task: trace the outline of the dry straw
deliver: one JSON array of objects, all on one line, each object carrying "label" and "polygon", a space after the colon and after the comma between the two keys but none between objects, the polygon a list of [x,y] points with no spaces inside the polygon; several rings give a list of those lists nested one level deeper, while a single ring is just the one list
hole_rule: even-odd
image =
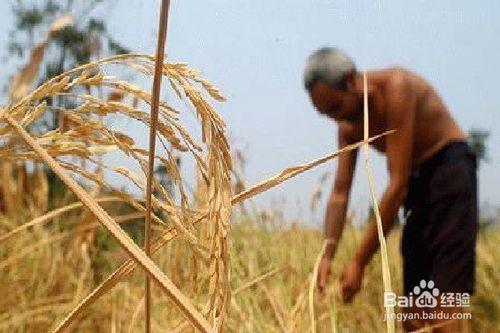
[{"label": "dry straw", "polygon": [[[231,192],[230,174],[232,169],[230,149],[226,136],[224,121],[207,100],[207,95],[218,101],[225,100],[217,89],[183,63],[163,63],[155,68],[155,57],[142,54],[129,54],[105,58],[70,70],[45,82],[29,94],[11,99],[15,102],[1,110],[0,138],[10,144],[0,151],[0,157],[5,162],[40,162],[51,168],[76,195],[81,202],[58,208],[34,219],[2,236],[1,243],[23,231],[73,210],[85,207],[92,212],[128,253],[130,259],[122,265],[70,312],[53,332],[63,332],[101,296],[107,293],[138,265],[166,292],[194,327],[203,332],[219,332],[224,329],[231,300],[228,236],[232,206],[280,184],[347,151],[360,147],[390,132],[357,143],[313,161],[286,169],[274,176],[234,196]],[[148,208],[143,204],[149,178],[154,193],[151,197],[152,220],[161,232],[151,246],[151,254],[179,235],[189,242],[195,256],[204,261],[204,253],[208,255],[209,283],[204,306],[196,305],[181,292],[147,255],[130,238],[100,204],[114,200],[123,202],[141,214],[148,215]],[[180,111],[162,101],[158,102],[158,122],[150,121],[150,114],[141,107],[154,104],[154,98],[142,88],[105,73],[108,66],[123,66],[149,78],[158,67],[177,97],[188,101],[195,111],[202,138],[197,141],[181,122]],[[125,118],[149,127],[156,123],[158,131],[156,137],[164,150],[160,155],[138,146],[130,135],[113,128],[111,120]],[[192,158],[201,180],[206,186],[206,200],[201,207],[193,205],[184,188],[185,182],[175,161],[176,154]],[[165,168],[173,181],[176,197],[162,185],[157,177],[149,177],[148,162],[152,157]],[[64,126],[43,134],[30,129],[41,120],[49,110],[60,113]],[[110,171],[141,193],[139,197],[109,184],[106,179],[100,176],[96,169]],[[99,157],[110,152],[119,153],[122,159],[133,160],[144,174],[138,174],[121,165],[114,165]],[[109,197],[93,198],[81,184],[90,184],[102,189]],[[48,105],[47,99],[62,96],[73,101],[72,106]],[[92,89],[110,89],[110,99],[89,94]],[[195,229],[195,225],[204,220],[207,234],[202,237]],[[277,318],[281,319],[279,305],[275,304]]]},{"label": "dry straw", "polygon": [[[134,159],[144,171],[148,151],[135,146],[132,138],[125,134],[105,126],[95,120],[94,116],[109,116],[118,114],[149,125],[149,120],[145,111],[112,99],[107,101],[79,92],[79,87],[110,87],[123,94],[150,104],[151,96],[139,87],[103,74],[102,67],[107,64],[123,64],[149,76],[154,67],[154,57],[138,54],[131,54],[108,58],[73,69],[50,80],[25,97],[2,111],[2,118],[11,126],[1,125],[0,132],[4,138],[21,137],[31,149],[19,144],[2,152],[5,161],[41,161],[46,163],[77,195],[82,202],[113,234],[129,253],[167,292],[197,328],[203,331],[212,331],[214,327],[223,326],[229,289],[227,259],[227,229],[230,209],[229,174],[231,164],[227,141],[224,135],[225,125],[220,117],[193,85],[198,84],[217,100],[224,100],[218,91],[207,81],[198,77],[198,72],[189,70],[184,64],[164,64],[159,67],[179,96],[185,95],[198,113],[205,149],[191,137],[179,121],[178,111],[164,103],[159,103],[160,118],[158,136],[164,146],[170,144],[171,148],[191,153],[206,182],[212,186],[212,197],[205,210],[213,217],[212,238],[213,275],[207,313],[211,314],[211,325],[176,288],[127,236],[85,190],[68,175],[67,170],[97,184],[138,210],[145,212],[143,204],[128,193],[113,187],[90,171],[69,162],[68,157],[76,157],[96,164],[95,154],[121,150],[124,156]],[[166,221],[195,244],[199,240],[184,226],[190,215],[195,214],[186,199],[181,179],[175,179],[181,199],[181,206],[177,206],[169,193],[155,178],[152,182],[159,197],[151,198],[156,211],[164,211],[169,217]],[[60,112],[71,126],[67,129],[62,128],[34,137],[24,129],[36,122],[48,109],[44,99],[62,94],[81,103],[69,110],[59,105],[53,108],[56,112]],[[101,166],[123,176],[139,188],[145,188],[141,179],[125,167]],[[170,175],[179,177],[180,173],[171,155],[155,157],[166,166]],[[43,219],[36,219],[22,228],[26,229],[73,208],[68,207],[46,214]],[[23,229],[19,229],[10,233],[4,240]],[[154,221],[164,224],[155,214]],[[228,204],[220,204],[224,199]],[[53,158],[66,158],[57,161]]]},{"label": "dry straw", "polygon": [[74,21],[72,14],[66,14],[55,20],[50,26],[46,35],[34,48],[29,61],[14,77],[9,88],[9,93],[11,100],[15,101],[19,99],[28,92],[30,87],[37,76],[39,67],[43,59],[45,51],[49,41],[53,34],[67,26],[72,25]]},{"label": "dry straw", "polygon": [[[147,256],[151,257],[151,230],[152,208],[152,186],[154,174],[154,169],[156,140],[158,123],[158,119],[162,74],[161,66],[164,62],[164,57],[168,20],[168,15],[170,2],[167,0],[163,0],[161,4],[155,64],[153,80],[150,122],[149,149],[147,174],[146,197],[145,241],[145,252]],[[145,294],[145,304],[146,332],[149,333],[151,330],[151,290],[150,279],[146,275]]]},{"label": "dry straw", "polygon": [[308,298],[309,296],[309,311],[311,323],[311,333],[316,333],[316,325],[314,307],[314,294],[316,287],[316,283],[321,259],[323,255],[328,244],[328,240],[325,240],[319,253],[316,259],[315,263],[310,282],[309,291]]},{"label": "dry straw", "polygon": [[[307,163],[286,169],[260,183],[249,188],[245,191],[233,197],[231,203],[233,206],[284,182],[292,177],[304,172],[314,167],[327,162],[341,154],[360,147],[365,142],[361,142],[347,146],[342,149]],[[80,314],[84,312],[100,297],[107,293],[122,279],[129,274],[135,269],[136,265],[133,260],[129,260],[117,269],[89,295],[79,303],[54,332],[57,333],[68,327]],[[170,226],[166,231],[153,242],[152,253],[156,252],[177,236],[177,230]],[[192,220],[193,225],[206,220],[207,214],[205,213]],[[392,132],[390,131],[369,139],[368,143]]]},{"label": "dry straw", "polygon": [[[380,215],[372,172],[369,157],[369,147],[368,142],[364,144],[365,160],[365,166],[367,173],[371,198],[376,220],[377,232],[380,246],[383,282],[385,292],[392,292],[391,278],[390,274],[387,248]],[[369,121],[368,98],[367,80],[366,73],[363,73],[364,103],[364,138],[365,142],[369,136]],[[386,321],[388,333],[395,333],[394,307],[385,307],[387,321]]]},{"label": "dry straw", "polygon": [[14,128],[14,130],[39,156],[75,194],[78,198],[96,217],[119,242],[122,246],[129,254],[148,274],[151,278],[155,280],[174,301],[197,328],[204,332],[212,332],[210,325],[206,321],[190,302],[154,263],[133,241],[108,214],[74,179],[70,177],[59,163],[48,154],[10,115],[4,115],[4,119]]}]

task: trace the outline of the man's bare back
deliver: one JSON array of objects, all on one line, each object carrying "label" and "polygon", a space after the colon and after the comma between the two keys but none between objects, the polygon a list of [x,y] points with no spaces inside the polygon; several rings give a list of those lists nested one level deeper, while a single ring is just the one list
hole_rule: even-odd
[{"label": "man's bare back", "polygon": [[[415,73],[402,68],[389,68],[389,69],[367,72],[370,92],[377,91],[369,100],[370,119],[370,136],[376,135],[392,129],[388,127],[384,120],[387,112],[393,111],[384,107],[386,100],[392,93],[387,83],[391,81],[398,81],[403,88],[408,90],[408,94],[414,95],[416,106],[411,112],[415,112],[413,153],[412,160],[412,169],[416,168],[424,161],[449,142],[465,140],[465,135],[459,126],[451,116],[446,106],[439,95],[429,83]],[[348,138],[349,142],[357,142],[363,139],[363,118],[352,121],[347,120],[339,122],[339,131]],[[385,153],[385,138],[370,143],[376,150]],[[402,104],[406,105],[406,101],[402,100]],[[359,76],[358,80],[363,79]]]}]

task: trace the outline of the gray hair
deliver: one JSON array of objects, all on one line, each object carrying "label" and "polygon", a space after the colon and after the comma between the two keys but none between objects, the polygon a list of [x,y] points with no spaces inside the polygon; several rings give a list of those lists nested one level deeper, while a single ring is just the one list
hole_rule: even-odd
[{"label": "gray hair", "polygon": [[310,90],[317,81],[323,80],[327,82],[332,86],[339,89],[346,89],[346,74],[356,70],[353,60],[343,51],[335,47],[324,47],[317,50],[308,57],[303,75],[304,85],[307,90]]}]

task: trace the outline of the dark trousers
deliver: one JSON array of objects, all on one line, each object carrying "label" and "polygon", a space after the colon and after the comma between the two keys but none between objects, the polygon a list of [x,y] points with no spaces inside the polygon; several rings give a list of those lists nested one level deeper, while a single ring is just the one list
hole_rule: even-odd
[{"label": "dark trousers", "polygon": [[472,294],[474,289],[475,267],[475,251],[478,220],[477,196],[476,157],[465,142],[454,142],[448,144],[426,161],[416,170],[412,173],[405,205],[405,212],[410,215],[405,223],[402,240],[402,246],[405,294],[409,292],[423,280],[432,280],[437,288],[442,292],[466,292]]}]

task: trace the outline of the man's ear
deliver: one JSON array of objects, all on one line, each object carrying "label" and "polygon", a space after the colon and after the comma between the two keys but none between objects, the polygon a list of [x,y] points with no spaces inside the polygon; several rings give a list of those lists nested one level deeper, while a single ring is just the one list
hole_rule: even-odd
[{"label": "man's ear", "polygon": [[346,83],[346,87],[348,91],[355,91],[356,89],[356,71],[354,70],[352,70],[345,74]]}]

